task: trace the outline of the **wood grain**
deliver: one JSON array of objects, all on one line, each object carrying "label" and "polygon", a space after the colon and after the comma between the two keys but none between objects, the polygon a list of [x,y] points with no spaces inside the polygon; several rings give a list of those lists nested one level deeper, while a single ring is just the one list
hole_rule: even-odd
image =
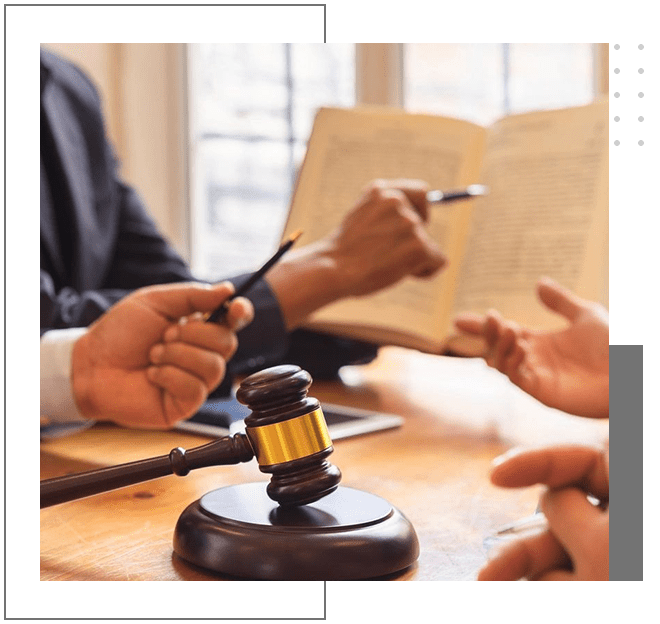
[{"label": "wood grain", "polygon": [[[607,436],[607,423],[580,419],[550,410],[522,395],[507,380],[478,361],[426,356],[398,349],[383,349],[378,359],[368,367],[346,369],[343,383],[315,383],[309,394],[321,400],[400,414],[407,420],[400,429],[337,441],[331,459],[343,472],[343,484],[385,497],[408,517],[418,533],[422,553],[415,566],[386,580],[473,580],[486,557],[484,540],[499,526],[533,512],[540,492],[537,488],[515,491],[500,490],[488,482],[490,461],[513,444],[543,440],[598,442]],[[176,520],[186,506],[209,491],[225,485],[268,479],[254,463],[202,469],[185,477],[171,476],[41,510],[41,580],[230,580],[187,565],[172,554],[172,537]],[[98,425],[77,435],[41,443],[41,478],[51,477],[163,454],[176,446],[188,448],[202,444],[207,438],[183,433],[130,430],[108,425]]]}]

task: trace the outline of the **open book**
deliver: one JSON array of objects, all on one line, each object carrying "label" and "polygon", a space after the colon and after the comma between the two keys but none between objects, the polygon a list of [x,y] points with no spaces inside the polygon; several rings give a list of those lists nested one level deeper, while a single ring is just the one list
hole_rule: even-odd
[{"label": "open book", "polygon": [[432,206],[428,229],[449,257],[450,267],[431,279],[406,278],[398,284],[377,294],[337,302],[319,310],[310,320],[309,327],[334,334],[439,353],[448,350],[468,353],[476,347],[452,340],[454,314],[463,311],[483,312],[495,307],[505,316],[532,327],[549,328],[561,326],[563,320],[545,310],[535,297],[535,284],[539,277],[546,275],[586,298],[608,304],[608,104],[606,100],[580,107],[507,116],[487,128],[461,120],[381,108],[322,109],[318,112],[292,202],[285,234],[302,228],[301,245],[321,238],[341,222],[369,181],[378,178],[419,178],[429,183],[431,189],[449,190],[475,183],[489,186],[488,197]]}]

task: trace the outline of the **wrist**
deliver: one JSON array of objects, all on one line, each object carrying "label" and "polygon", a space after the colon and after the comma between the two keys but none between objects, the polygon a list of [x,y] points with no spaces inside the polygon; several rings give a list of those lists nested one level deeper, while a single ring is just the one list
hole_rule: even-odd
[{"label": "wrist", "polygon": [[291,330],[304,323],[308,316],[322,307],[351,294],[346,279],[342,274],[334,245],[329,241],[323,240],[292,251],[284,257],[282,261],[271,270],[266,278],[279,303],[287,329]]},{"label": "wrist", "polygon": [[78,409],[74,396],[72,382],[72,354],[74,346],[87,331],[87,328],[66,328],[46,331],[41,337],[40,344],[40,397],[41,415],[47,418],[48,422],[55,423],[73,423],[86,421]]},{"label": "wrist", "polygon": [[76,341],[73,347],[71,357],[71,385],[73,392],[73,397],[79,412],[85,419],[94,419],[95,409],[92,390],[94,365],[91,357],[90,334],[85,334]]}]

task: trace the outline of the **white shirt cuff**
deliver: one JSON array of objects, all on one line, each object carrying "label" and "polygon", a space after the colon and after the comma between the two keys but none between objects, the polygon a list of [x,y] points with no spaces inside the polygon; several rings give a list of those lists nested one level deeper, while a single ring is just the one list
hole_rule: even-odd
[{"label": "white shirt cuff", "polygon": [[41,416],[51,422],[66,423],[82,423],[93,424],[85,418],[79,412],[74,399],[71,377],[73,347],[78,338],[87,332],[87,328],[72,328],[68,329],[52,330],[46,332],[41,336],[40,345],[40,407]]}]

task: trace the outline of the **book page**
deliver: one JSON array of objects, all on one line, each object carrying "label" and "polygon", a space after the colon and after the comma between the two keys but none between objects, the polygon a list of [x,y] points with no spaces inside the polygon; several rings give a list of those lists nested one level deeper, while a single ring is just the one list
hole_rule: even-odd
[{"label": "book page", "polygon": [[[428,115],[414,115],[391,109],[366,108],[362,109],[321,109],[316,119],[307,153],[297,185],[285,234],[301,228],[304,232],[299,244],[305,244],[323,237],[339,225],[344,216],[355,204],[368,182],[380,178],[415,178],[424,180],[433,188],[445,190],[481,181],[477,177],[486,131],[471,123]],[[457,268],[450,264],[450,269],[431,279],[407,278],[393,287],[369,296],[342,301],[323,308],[313,316],[311,326],[381,342],[391,340],[400,343],[404,338],[390,333],[383,339],[383,331],[369,332],[367,328],[380,327],[398,328],[403,333],[420,334],[429,338],[436,336],[439,327],[445,326],[449,316]],[[459,256],[469,227],[470,202],[432,207],[428,229],[450,258]]]},{"label": "book page", "polygon": [[461,275],[455,303],[455,312],[468,310],[482,312],[492,307],[497,308],[504,316],[532,326],[553,327],[561,325],[563,321],[543,308],[535,297],[535,286],[540,276],[549,276],[586,298],[606,302],[608,239],[608,110],[607,101],[587,106],[513,116],[497,122],[489,132],[482,172],[483,182],[491,187],[489,196],[474,202],[472,224],[461,269]]}]

